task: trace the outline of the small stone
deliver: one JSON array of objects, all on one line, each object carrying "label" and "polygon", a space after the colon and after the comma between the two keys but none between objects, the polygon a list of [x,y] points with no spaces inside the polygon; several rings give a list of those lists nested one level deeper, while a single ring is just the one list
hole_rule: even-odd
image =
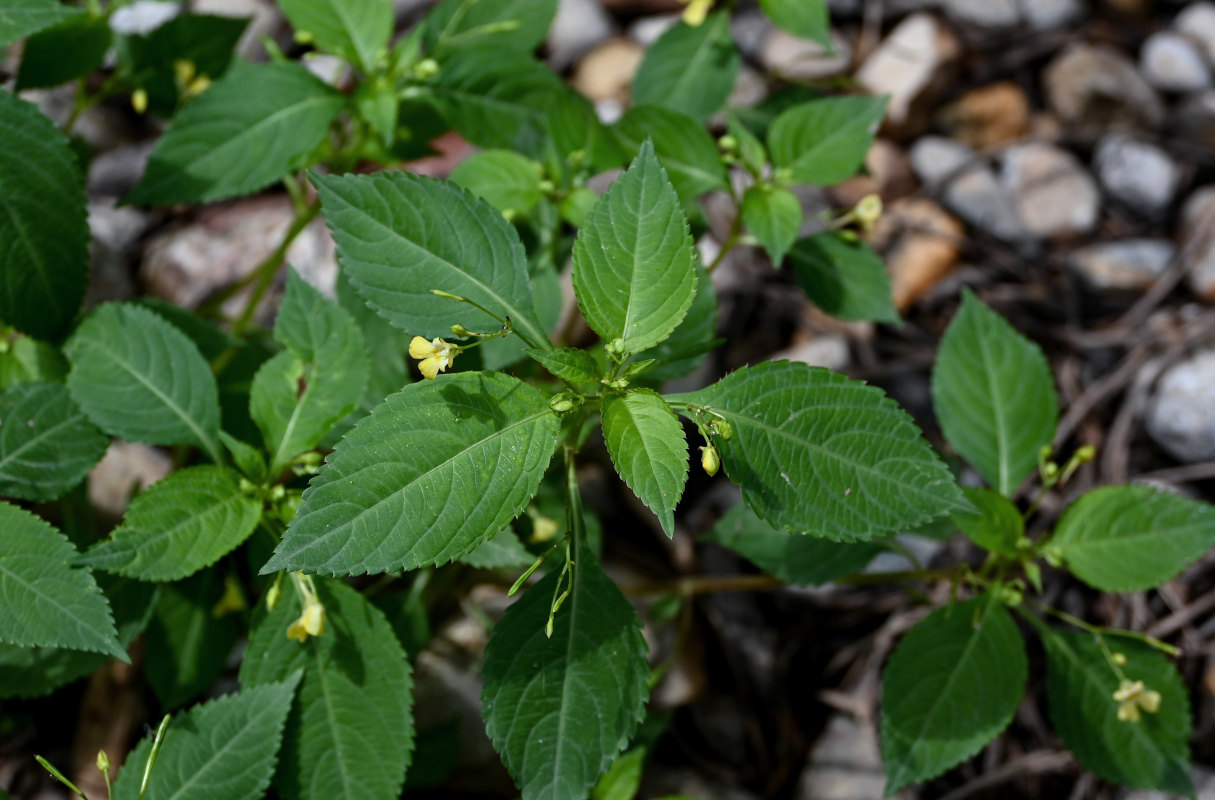
[{"label": "small stone", "polygon": [[1091,245],[1080,249],[1071,254],[1067,265],[1089,285],[1096,290],[1143,290],[1149,288],[1165,271],[1176,252],[1174,245],[1167,240],[1151,239],[1130,239]]},{"label": "small stone", "polygon": [[1201,188],[1192,193],[1183,206],[1179,240],[1179,245],[1186,268],[1187,280],[1192,291],[1201,299],[1208,302],[1215,301],[1215,183]]},{"label": "small stone", "polygon": [[1100,194],[1095,181],[1072,154],[1046,143],[1029,143],[1009,148],[1004,155],[1002,170],[1002,182],[1012,194],[1019,217],[1029,234],[1041,238],[1063,237],[1086,233],[1094,229],[1098,221],[1100,210]]},{"label": "small stone", "polygon": [[877,194],[887,201],[913,194],[917,187],[917,182],[906,153],[890,139],[877,138],[865,158],[865,174],[855,176],[831,188],[831,194],[838,206],[855,206],[866,195]]},{"label": "small stone", "polygon": [[573,63],[596,45],[610,38],[613,33],[613,25],[611,19],[596,0],[561,0],[547,38],[547,63],[554,70],[561,71]]},{"label": "small stone", "polygon": [[1108,47],[1085,44],[1076,44],[1067,48],[1046,67],[1044,80],[1046,93],[1051,107],[1064,123],[1082,123],[1099,124],[1126,123],[1154,128],[1163,121],[1164,107],[1155,90],[1143,78],[1132,63],[1119,52]]},{"label": "small stone", "polygon": [[629,38],[615,37],[591,49],[578,64],[571,81],[572,85],[594,103],[606,100],[614,100],[621,103],[627,101],[631,83],[644,54],[644,48]]},{"label": "small stone", "polygon": [[88,494],[91,504],[100,511],[116,518],[124,513],[134,492],[143,490],[167,476],[172,470],[172,459],[163,451],[145,444],[113,440],[105,455],[90,473],[88,481]]},{"label": "small stone", "polygon": [[87,190],[90,197],[101,195],[116,198],[123,196],[130,192],[139,181],[146,169],[146,164],[157,140],[149,139],[144,141],[120,146],[97,154],[90,162],[87,183]]},{"label": "small stone", "polygon": [[730,22],[731,34],[745,60],[758,61],[765,42],[774,27],[769,17],[757,8],[753,8],[739,11],[731,16]]},{"label": "small stone", "polygon": [[844,74],[851,64],[852,50],[847,40],[836,32],[832,32],[833,53],[829,52],[819,43],[798,37],[778,28],[773,28],[766,37],[759,55],[760,64],[769,72],[780,78],[788,80],[817,80]]},{"label": "small stone", "polygon": [[628,36],[644,48],[650,47],[669,30],[680,22],[681,14],[667,14],[655,16],[645,16],[638,19],[628,27]]},{"label": "small stone", "polygon": [[910,198],[893,202],[876,224],[872,244],[882,251],[891,274],[892,294],[895,306],[902,313],[952,271],[958,260],[960,244],[964,236],[964,226],[934,202],[925,198]]},{"label": "small stone", "polygon": [[193,0],[191,11],[196,14],[243,18],[250,20],[236,47],[236,51],[244,60],[263,61],[268,58],[261,38],[268,36],[272,37],[277,33],[285,29],[285,21],[281,12],[271,0]]},{"label": "small stone", "polygon": [[[886,781],[876,734],[872,726],[842,712],[833,715],[811,751],[805,768],[800,777],[795,797],[799,800],[879,800],[884,797]],[[905,798],[910,795],[906,792],[899,792],[894,798]]]},{"label": "small stone", "polygon": [[1025,26],[1040,30],[1061,27],[1079,18],[1083,13],[1083,5],[1077,0],[942,0],[942,6],[952,19],[958,22],[982,28],[996,30]]},{"label": "small stone", "polygon": [[958,176],[950,181],[943,191],[942,199],[950,210],[972,225],[995,238],[1011,243],[1023,241],[1031,237],[1022,221],[1014,195],[997,177],[995,171],[986,164],[980,163],[966,169]]},{"label": "small stone", "polygon": [[1148,434],[1161,447],[1181,462],[1197,462],[1215,459],[1215,405],[1210,401],[1215,395],[1215,350],[1204,350],[1168,369],[1159,377],[1154,395],[1146,410],[1145,423]]},{"label": "small stone", "polygon": [[1173,26],[1175,30],[1187,36],[1199,45],[1205,55],[1209,66],[1215,67],[1215,2],[1205,1],[1201,2],[1191,2],[1184,8],[1174,21]]},{"label": "small stone", "polygon": [[[1197,800],[1215,800],[1215,771],[1199,765],[1195,765],[1190,768]],[[1117,800],[1173,800],[1176,795],[1156,790],[1136,789],[1134,790],[1123,790]],[[1208,676],[1213,674],[1208,671]]]},{"label": "small stone", "polygon": [[1147,216],[1158,216],[1170,206],[1177,192],[1181,177],[1178,165],[1166,152],[1155,146],[1119,133],[1103,136],[1097,146],[1094,161],[1095,168],[1102,185],[1111,196],[1125,203],[1133,209]]},{"label": "small stone", "polygon": [[918,178],[930,189],[935,190],[941,187],[946,179],[960,174],[961,169],[974,161],[975,157],[973,150],[960,142],[942,136],[928,135],[917,140],[910,150],[911,165]]},{"label": "small stone", "polygon": [[1147,38],[1140,51],[1139,63],[1142,73],[1152,85],[1163,91],[1182,93],[1198,91],[1207,88],[1211,81],[1210,72],[1199,47],[1186,36],[1168,31],[1158,31]]},{"label": "small stone", "polygon": [[935,93],[946,79],[947,69],[959,55],[959,44],[952,32],[928,13],[916,13],[902,20],[868,58],[855,75],[857,81],[873,95],[890,95],[886,122],[893,127],[913,126],[920,121],[913,118],[913,111],[921,111],[915,107]]},{"label": "small stone", "polygon": [[109,18],[110,27],[116,33],[127,36],[136,35],[147,35],[181,13],[182,9],[180,5],[159,0],[135,0],[135,1],[114,11]]},{"label": "small stone", "polygon": [[810,337],[772,355],[770,360],[785,360],[803,363],[813,366],[823,367],[836,371],[843,371],[851,364],[851,358],[848,343],[844,336],[837,334],[823,334]]},{"label": "small stone", "polygon": [[131,269],[137,255],[137,241],[149,226],[148,213],[131,206],[117,207],[113,198],[90,201],[88,205],[88,219],[90,231],[90,261],[89,284],[85,302],[87,308],[103,302],[132,299],[136,293]]},{"label": "small stone", "polygon": [[1011,81],[1004,81],[972,90],[942,110],[938,116],[948,135],[975,149],[982,149],[1023,137],[1027,133],[1030,123],[1030,108],[1028,98],[1022,89]]}]

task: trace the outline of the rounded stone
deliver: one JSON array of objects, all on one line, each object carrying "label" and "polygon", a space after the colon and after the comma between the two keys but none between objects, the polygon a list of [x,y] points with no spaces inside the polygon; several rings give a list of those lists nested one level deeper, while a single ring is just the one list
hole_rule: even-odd
[{"label": "rounded stone", "polygon": [[1215,350],[1205,350],[1166,370],[1157,382],[1156,391],[1146,411],[1145,426],[1150,437],[1163,449],[1180,461],[1190,463],[1215,459],[1215,405],[1210,401],[1215,395]]}]

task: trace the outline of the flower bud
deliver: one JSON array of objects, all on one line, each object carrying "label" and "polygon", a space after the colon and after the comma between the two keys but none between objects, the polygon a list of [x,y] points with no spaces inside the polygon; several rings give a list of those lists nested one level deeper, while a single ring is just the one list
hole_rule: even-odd
[{"label": "flower bud", "polygon": [[700,448],[702,452],[701,465],[706,474],[712,477],[717,473],[720,465],[720,459],[715,447],[711,445],[707,445]]},{"label": "flower bud", "polygon": [[734,432],[732,424],[727,420],[723,418],[714,418],[710,423],[710,428],[724,440],[729,441],[733,438]]}]

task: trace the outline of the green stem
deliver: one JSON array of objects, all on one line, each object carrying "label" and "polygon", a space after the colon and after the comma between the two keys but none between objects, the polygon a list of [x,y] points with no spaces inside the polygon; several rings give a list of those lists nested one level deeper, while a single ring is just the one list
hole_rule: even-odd
[{"label": "green stem", "polygon": [[145,795],[150,776],[159,752],[170,719],[170,715],[166,715],[162,720],[155,733],[142,778],[139,793],[139,800],[143,800]]},{"label": "green stem", "polygon": [[741,209],[736,215],[732,224],[731,229],[719,252],[713,260],[706,268],[706,272],[710,274],[714,271],[739,242],[741,234],[742,216]]},{"label": "green stem", "polygon": [[1106,636],[1118,636],[1135,640],[1172,657],[1178,656],[1181,652],[1180,648],[1140,632],[1122,629],[1094,625],[1050,606],[1027,597],[1028,602],[1040,611],[1051,615],[1071,625],[1100,638]]},{"label": "green stem", "polygon": [[272,284],[274,279],[286,256],[286,252],[297,237],[319,214],[320,205],[318,200],[309,205],[302,215],[298,215],[282,241],[273,253],[256,268],[253,274],[253,289],[241,315],[233,325],[233,335],[240,337],[250,325],[258,305]]}]

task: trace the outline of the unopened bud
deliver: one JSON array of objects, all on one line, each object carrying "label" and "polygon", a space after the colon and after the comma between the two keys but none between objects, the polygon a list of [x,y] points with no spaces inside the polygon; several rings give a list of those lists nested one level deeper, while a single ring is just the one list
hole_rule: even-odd
[{"label": "unopened bud", "polygon": [[427,58],[420,61],[413,67],[412,72],[413,76],[419,80],[426,80],[433,77],[439,73],[439,66],[438,62],[431,58]]},{"label": "unopened bud", "polygon": [[464,326],[458,323],[450,326],[450,331],[456,336],[464,338],[469,337],[474,335]]},{"label": "unopened bud", "polygon": [[710,428],[724,440],[728,441],[733,438],[734,432],[732,424],[727,420],[723,418],[714,418],[710,423]]},{"label": "unopened bud", "polygon": [[731,135],[727,134],[722,136],[718,139],[718,144],[721,150],[728,152],[732,152],[737,151],[739,144],[737,138]]},{"label": "unopened bud", "polygon": [[104,749],[98,751],[96,762],[97,768],[104,774],[108,774],[111,766],[111,763],[107,753],[106,753]]},{"label": "unopened bud", "polygon": [[560,392],[552,397],[549,402],[550,409],[557,413],[566,413],[576,408],[582,404],[583,396],[570,392]]},{"label": "unopened bud", "polygon": [[148,105],[148,95],[145,89],[139,88],[132,93],[131,100],[132,107],[137,113],[142,114],[146,112]]},{"label": "unopened bud", "polygon": [[621,360],[627,353],[623,339],[618,337],[605,345],[605,352],[615,360]]},{"label": "unopened bud", "polygon": [[701,465],[706,474],[712,477],[717,473],[720,465],[720,459],[715,447],[708,445],[700,448],[702,452]]},{"label": "unopened bud", "polygon": [[1085,463],[1091,461],[1095,458],[1096,450],[1093,445],[1085,445],[1076,450],[1074,457],[1075,460],[1081,463]]}]

